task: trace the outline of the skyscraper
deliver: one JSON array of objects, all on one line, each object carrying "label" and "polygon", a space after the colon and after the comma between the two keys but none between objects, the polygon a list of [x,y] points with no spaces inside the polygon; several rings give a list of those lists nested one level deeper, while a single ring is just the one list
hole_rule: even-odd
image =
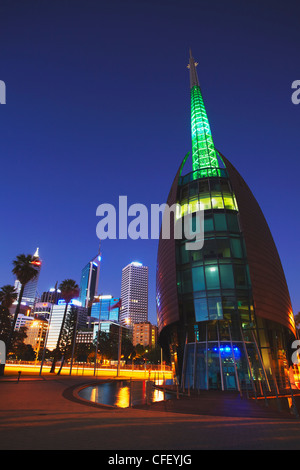
[{"label": "skyscraper", "polygon": [[[32,263],[35,267],[38,272],[37,276],[26,284],[24,290],[22,300],[22,302],[30,307],[32,307],[34,304],[38,294],[37,289],[38,283],[41,267],[42,262],[39,256],[39,248],[37,248],[33,256],[32,257]],[[15,287],[18,293],[20,292],[21,286],[20,282],[17,279],[15,282]]]},{"label": "skyscraper", "polygon": [[101,257],[100,250],[96,257],[95,257],[90,261],[87,264],[82,270],[80,286],[80,295],[79,299],[83,307],[90,308],[93,300],[96,295],[97,295],[99,278]]},{"label": "skyscraper", "polygon": [[142,263],[137,262],[133,262],[122,269],[121,297],[122,305],[120,311],[120,320],[121,324],[125,325],[132,329],[134,323],[143,322],[148,321],[148,267],[142,265]]},{"label": "skyscraper", "polygon": [[94,300],[96,300],[92,305],[91,312],[91,316],[96,319],[100,321],[110,321],[119,322],[120,298],[115,298],[110,295],[101,295]]},{"label": "skyscraper", "polygon": [[[186,214],[195,214],[199,208],[204,211],[204,247],[200,250],[186,250],[186,238],[177,239],[173,236],[159,241],[157,264],[157,311],[160,342],[173,364],[177,375],[182,384],[200,389],[241,390],[247,388],[258,394],[262,384],[266,391],[275,385],[282,389],[289,388],[288,373],[291,363],[290,344],[295,338],[295,324],[287,285],[278,253],[266,221],[258,204],[246,183],[236,169],[215,147],[196,71],[196,64],[190,52],[189,66],[190,72],[191,104],[192,172],[183,176],[183,169],[190,153],[185,156],[176,174],[167,201],[169,206],[177,203],[180,209],[176,215],[177,223],[181,223]],[[171,224],[171,234],[175,230]]]}]

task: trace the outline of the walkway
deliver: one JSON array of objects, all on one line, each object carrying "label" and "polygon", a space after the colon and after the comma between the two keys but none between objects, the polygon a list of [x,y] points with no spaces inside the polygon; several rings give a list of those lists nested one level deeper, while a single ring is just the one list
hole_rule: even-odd
[{"label": "walkway", "polygon": [[219,394],[216,401],[216,396],[202,396],[177,400],[165,403],[157,403],[150,407],[125,409],[115,409],[93,406],[79,402],[74,396],[74,391],[84,383],[93,382],[93,379],[62,376],[46,376],[41,378],[37,377],[22,377],[19,383],[14,377],[0,378],[0,450],[10,449],[57,450],[64,449],[91,450],[95,449],[112,451],[112,456],[116,450],[161,450],[165,452],[177,450],[220,449],[300,449],[300,421],[287,414],[280,414],[233,395]]}]

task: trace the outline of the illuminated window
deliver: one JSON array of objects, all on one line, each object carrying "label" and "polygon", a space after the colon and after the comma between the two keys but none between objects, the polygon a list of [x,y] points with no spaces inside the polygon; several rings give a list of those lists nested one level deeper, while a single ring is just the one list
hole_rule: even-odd
[{"label": "illuminated window", "polygon": [[209,318],[212,319],[210,320],[223,318],[222,304],[221,297],[211,297],[213,298],[208,298],[208,304],[209,314]]},{"label": "illuminated window", "polygon": [[208,316],[208,310],[206,297],[202,299],[194,299],[194,301],[195,317],[196,321],[204,321],[209,319]]},{"label": "illuminated window", "polygon": [[223,209],[224,207],[224,205],[223,200],[221,196],[212,196],[212,198],[211,200],[213,209]]},{"label": "illuminated window", "polygon": [[210,197],[204,197],[206,198],[201,198],[200,201],[200,210],[206,210],[211,209],[211,201]]},{"label": "illuminated window", "polygon": [[213,265],[215,266],[206,266],[205,269],[205,273],[207,289],[218,289],[220,288],[219,277],[219,270],[217,265]]},{"label": "illuminated window", "polygon": [[192,198],[194,199],[190,199],[189,204],[189,213],[193,213],[199,210],[200,206],[199,203],[198,198]]},{"label": "illuminated window", "polygon": [[226,209],[235,210],[236,210],[235,202],[233,198],[234,197],[228,196],[223,196],[224,198],[224,205]]}]

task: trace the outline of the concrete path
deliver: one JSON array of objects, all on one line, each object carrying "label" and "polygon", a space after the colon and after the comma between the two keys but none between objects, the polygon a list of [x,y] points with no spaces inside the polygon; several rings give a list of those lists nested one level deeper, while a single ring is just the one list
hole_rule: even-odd
[{"label": "concrete path", "polygon": [[239,403],[240,412],[235,412],[239,397],[223,397],[231,403],[219,402],[218,407],[213,399],[199,402],[200,398],[180,400],[171,404],[157,404],[151,407],[124,409],[114,409],[89,405],[77,400],[74,391],[83,384],[91,383],[89,379],[58,376],[49,376],[41,378],[22,378],[19,383],[13,378],[0,378],[0,450],[22,449],[39,450],[106,450],[110,451],[125,450],[162,450],[166,452],[171,450],[226,449],[300,449],[300,421],[287,414],[280,414],[255,406],[256,413],[250,414],[245,411],[245,403]]}]

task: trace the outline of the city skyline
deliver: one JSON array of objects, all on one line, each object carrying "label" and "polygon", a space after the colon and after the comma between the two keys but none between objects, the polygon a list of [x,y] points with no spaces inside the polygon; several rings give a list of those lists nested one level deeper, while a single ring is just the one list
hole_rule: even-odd
[{"label": "city skyline", "polygon": [[[1,7],[2,27],[1,78],[6,84],[6,105],[1,107],[1,150],[4,173],[10,176],[1,183],[1,200],[10,202],[11,208],[4,204],[0,210],[6,229],[1,234],[0,285],[13,284],[12,261],[19,253],[33,253],[38,245],[43,263],[38,288],[40,294],[67,278],[74,278],[79,283],[82,266],[95,254],[99,243],[96,234],[96,207],[103,202],[117,205],[119,195],[127,195],[130,204],[139,202],[147,205],[164,202],[170,185],[162,182],[166,175],[170,184],[173,179],[170,169],[177,167],[192,146],[188,118],[189,76],[186,67],[189,47],[205,69],[200,75],[204,98],[208,105],[216,147],[230,157],[234,165],[247,180],[268,221],[281,258],[290,292],[294,313],[300,311],[298,280],[299,253],[296,235],[299,229],[297,198],[299,160],[297,156],[300,107],[292,103],[292,82],[299,78],[296,60],[298,32],[296,6],[292,15],[282,7],[268,8],[267,3],[261,5],[258,16],[256,3],[237,7],[233,1],[225,5],[218,1],[218,15],[212,15],[209,5],[201,7],[191,0],[184,8],[176,1],[158,6],[134,2],[124,5],[116,1],[104,6],[89,2],[90,9],[84,9],[75,1],[73,11],[55,2],[40,11],[32,1],[20,6],[20,17],[15,17],[13,8],[4,2]],[[135,259],[149,267],[149,321],[156,323],[155,288],[157,240],[104,240],[101,247],[102,261],[98,293],[120,296],[122,268]],[[270,181],[268,188],[263,188],[262,181],[267,174]],[[278,197],[279,177],[282,192]],[[56,35],[51,36],[54,23]],[[118,18],[114,13],[118,6]]]},{"label": "city skyline", "polygon": [[[300,119],[299,25],[300,1],[242,0],[0,0],[0,155],[1,159],[0,216],[2,223],[0,234],[0,448],[4,450],[98,450],[104,463],[119,465],[191,465],[199,460],[200,450],[299,450],[300,390],[300,307],[298,234],[300,230],[298,202],[300,163],[298,155]],[[23,300],[32,301],[36,291],[39,299],[32,310]]]}]

